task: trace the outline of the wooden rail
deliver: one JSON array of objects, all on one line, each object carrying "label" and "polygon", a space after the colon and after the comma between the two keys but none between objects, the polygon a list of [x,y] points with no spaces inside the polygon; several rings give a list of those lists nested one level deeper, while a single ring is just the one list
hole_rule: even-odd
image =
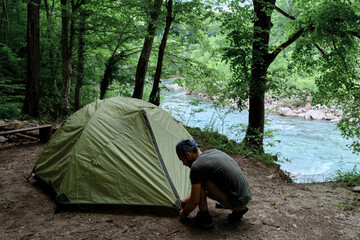
[{"label": "wooden rail", "polygon": [[38,137],[39,137],[41,142],[47,142],[51,137],[53,132],[53,128],[52,125],[42,125],[40,126],[32,127],[5,131],[0,132],[0,135],[4,135],[7,136],[18,133],[25,133],[30,131],[39,130],[39,132]]}]

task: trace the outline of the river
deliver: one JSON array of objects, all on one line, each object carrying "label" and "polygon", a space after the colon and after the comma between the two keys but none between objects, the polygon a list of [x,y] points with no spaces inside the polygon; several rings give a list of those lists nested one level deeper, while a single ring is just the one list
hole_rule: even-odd
[{"label": "river", "polygon": [[[265,152],[279,155],[281,169],[291,173],[295,182],[322,182],[330,180],[338,170],[345,171],[351,171],[356,164],[360,163],[358,154],[356,155],[346,146],[351,143],[342,137],[335,124],[329,122],[323,121],[306,120],[302,118],[292,117],[283,117],[273,114],[267,114],[268,122],[264,128],[271,130],[276,130],[273,139],[265,140]],[[247,124],[248,120],[248,111],[231,111],[230,108],[226,108],[216,109],[211,102],[199,98],[191,95],[185,95],[183,89],[174,84],[170,81],[165,81],[162,83],[169,91],[162,91],[163,98],[160,106],[164,109],[170,112],[173,116],[184,124],[191,127],[208,128],[216,129],[229,138],[237,141],[241,141],[245,135],[244,130],[237,126],[240,124]],[[274,143],[273,148],[266,143]]]}]

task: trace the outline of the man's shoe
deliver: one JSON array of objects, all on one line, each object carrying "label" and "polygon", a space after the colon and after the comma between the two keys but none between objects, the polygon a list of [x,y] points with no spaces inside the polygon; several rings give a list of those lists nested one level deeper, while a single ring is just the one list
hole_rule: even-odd
[{"label": "man's shoe", "polygon": [[216,208],[221,209],[225,209],[225,206],[219,202],[216,202],[215,205]]},{"label": "man's shoe", "polygon": [[199,212],[196,217],[192,218],[186,218],[181,220],[182,223],[191,227],[198,228],[212,228],[214,227],[210,214],[207,212]]},{"label": "man's shoe", "polygon": [[240,221],[243,216],[249,209],[246,207],[244,210],[240,211],[234,211],[230,214],[228,216],[227,221],[230,223],[232,223]]}]

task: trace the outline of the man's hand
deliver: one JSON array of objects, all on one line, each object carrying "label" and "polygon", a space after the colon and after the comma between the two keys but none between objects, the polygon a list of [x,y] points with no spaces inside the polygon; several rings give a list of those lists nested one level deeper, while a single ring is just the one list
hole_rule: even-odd
[{"label": "man's hand", "polygon": [[199,205],[200,201],[201,185],[201,183],[197,184],[194,184],[192,185],[191,194],[182,200],[181,201],[181,208],[182,208],[179,213],[180,217],[180,220],[182,220],[186,219],[188,214],[189,214]]},{"label": "man's hand", "polygon": [[184,209],[181,209],[179,212],[180,221],[181,220],[183,220],[187,218],[187,217],[184,213]]},{"label": "man's hand", "polygon": [[186,198],[182,200],[181,201],[181,208],[183,209],[186,205],[189,199],[190,198]]}]

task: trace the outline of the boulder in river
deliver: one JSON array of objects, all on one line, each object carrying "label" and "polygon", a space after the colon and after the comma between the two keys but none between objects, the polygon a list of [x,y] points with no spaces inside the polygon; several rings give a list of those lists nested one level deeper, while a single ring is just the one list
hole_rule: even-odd
[{"label": "boulder in river", "polygon": [[325,119],[325,115],[323,111],[321,110],[309,110],[305,115],[305,117],[306,119],[319,120]]},{"label": "boulder in river", "polygon": [[279,114],[282,116],[293,116],[294,113],[292,112],[294,111],[289,108],[285,107],[279,109]]}]

